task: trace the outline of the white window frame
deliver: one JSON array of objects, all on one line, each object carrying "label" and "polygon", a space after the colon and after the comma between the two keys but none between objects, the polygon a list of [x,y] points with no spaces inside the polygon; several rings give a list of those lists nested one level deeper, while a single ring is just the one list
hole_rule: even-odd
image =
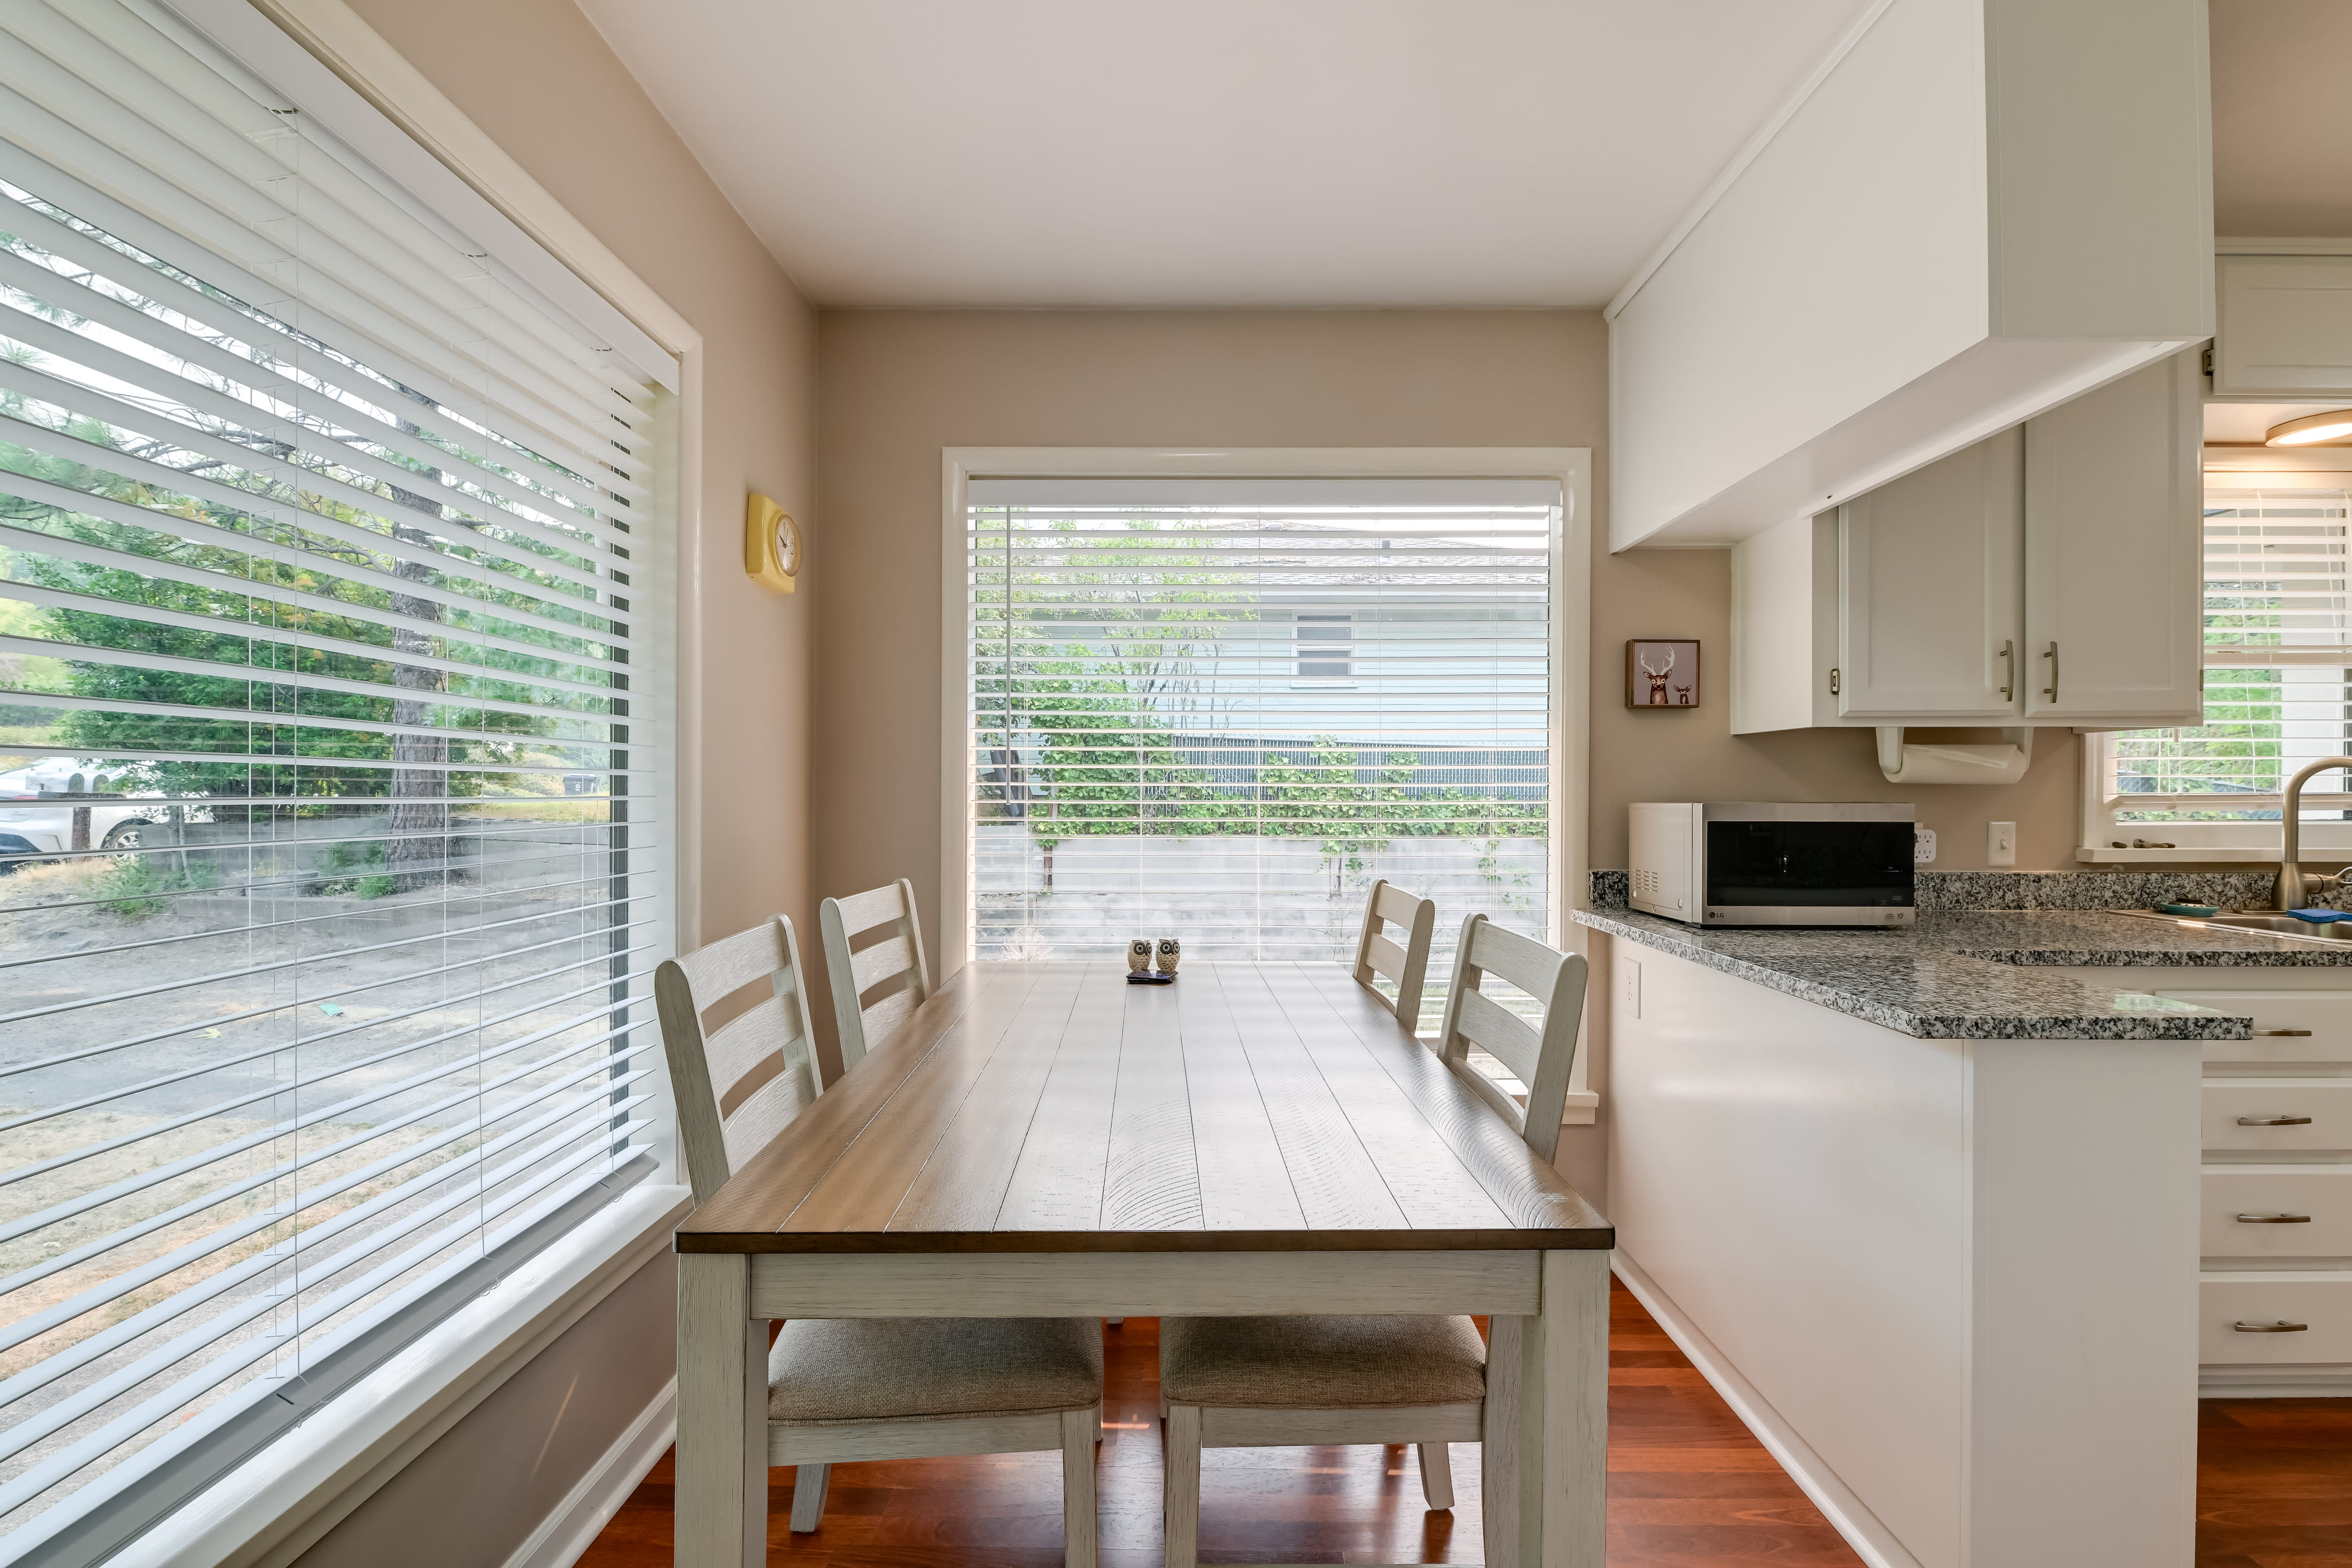
[{"label": "white window frame", "polygon": [[1551,545],[1549,641],[1552,669],[1549,731],[1553,787],[1547,941],[1559,947],[1572,928],[1566,911],[1586,903],[1590,647],[1589,626],[1570,625],[1589,611],[1591,455],[1589,447],[1350,447],[1187,449],[1111,447],[949,447],[943,449],[940,754],[940,938],[934,962],[942,979],[972,960],[974,936],[968,909],[975,868],[969,794],[979,759],[968,706],[959,694],[969,689],[972,615],[966,560],[970,482],[976,479],[1159,478],[1408,479],[1451,478],[1550,479],[1561,486],[1561,517]]},{"label": "white window frame", "polygon": [[[522,279],[635,357],[649,348],[675,363],[674,374],[656,376],[677,394],[664,466],[670,481],[655,500],[673,534],[674,629],[699,625],[705,348],[702,334],[341,0],[163,0],[163,4],[431,205]],[[209,1568],[213,1564],[288,1562],[326,1533],[588,1310],[661,1252],[692,1204],[679,1173],[665,1074],[653,1142],[656,1173],[303,1422],[300,1440],[272,1443],[110,1559],[124,1568]],[[666,953],[698,943],[701,647],[682,633],[667,647],[647,647],[637,689],[663,692],[676,719],[674,765],[653,783],[658,809],[677,825],[657,936]],[[667,1445],[676,1418],[667,1392],[631,1436],[648,1466]]]}]

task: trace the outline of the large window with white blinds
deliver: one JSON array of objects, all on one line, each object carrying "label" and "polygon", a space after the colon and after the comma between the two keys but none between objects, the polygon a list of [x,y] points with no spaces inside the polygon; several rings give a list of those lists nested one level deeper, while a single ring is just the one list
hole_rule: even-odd
[{"label": "large window with white blinds", "polygon": [[[2285,779],[2309,763],[2352,750],[2352,582],[2347,582],[2347,509],[2352,494],[2340,489],[2207,490],[2204,531],[2205,722],[2202,726],[2123,732],[2104,738],[2093,758],[2093,847],[2248,850],[2275,856]],[[2352,849],[2352,787],[2323,775],[2304,796],[2305,842],[2314,847]]]},{"label": "large window with white blinds", "polygon": [[653,1167],[661,1083],[645,981],[665,939],[669,868],[662,388],[373,165],[159,7],[131,0],[0,5],[0,1560],[90,1562],[271,1439]]},{"label": "large window with white blinds", "polygon": [[976,958],[1100,957],[1137,936],[1177,936],[1190,956],[1324,961],[1353,952],[1367,888],[1382,877],[1442,905],[1429,1006],[1434,1016],[1461,918],[1475,910],[1541,940],[1551,911],[1553,570],[1562,499],[1556,480],[973,479],[966,516],[971,863],[963,894]]}]

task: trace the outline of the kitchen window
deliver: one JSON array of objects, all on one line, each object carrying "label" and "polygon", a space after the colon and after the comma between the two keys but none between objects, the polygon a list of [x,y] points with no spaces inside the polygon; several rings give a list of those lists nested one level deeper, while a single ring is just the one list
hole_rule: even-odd
[{"label": "kitchen window", "polygon": [[[2269,490],[2212,488],[2206,492],[2204,535],[2204,724],[2093,736],[2086,756],[2086,849],[2093,858],[2262,859],[2277,856],[2284,782],[2306,763],[2352,750],[2352,493],[2342,489]],[[2303,797],[2305,847],[2352,853],[2352,785],[2323,773]]]},{"label": "kitchen window", "polygon": [[88,0],[0,15],[0,1552],[9,1562],[96,1562],[660,1168],[667,1116],[647,982],[669,936],[667,433],[671,406],[657,356],[591,329],[271,87],[154,6]]}]

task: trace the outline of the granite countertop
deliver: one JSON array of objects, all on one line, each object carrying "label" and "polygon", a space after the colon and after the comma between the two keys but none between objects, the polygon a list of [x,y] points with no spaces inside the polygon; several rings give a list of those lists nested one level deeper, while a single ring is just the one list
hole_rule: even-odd
[{"label": "granite countertop", "polygon": [[2093,967],[2352,967],[2352,942],[2340,949],[2220,928],[2189,928],[2110,911],[2043,910],[1924,912],[1911,930],[1703,928],[1616,907],[1571,910],[1576,922],[1919,1038],[2244,1039],[2251,1037],[2251,1019],[2147,994],[2119,973],[2114,983],[2037,970]]}]

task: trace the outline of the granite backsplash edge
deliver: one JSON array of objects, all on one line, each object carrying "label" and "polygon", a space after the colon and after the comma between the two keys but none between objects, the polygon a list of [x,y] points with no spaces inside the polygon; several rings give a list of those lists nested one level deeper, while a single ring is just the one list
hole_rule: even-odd
[{"label": "granite backsplash edge", "polygon": [[[1916,907],[1923,912],[1993,910],[2084,910],[2148,909],[2164,902],[2205,903],[2229,909],[2267,903],[2274,873],[2264,868],[2242,872],[1921,870],[1915,877]],[[1621,868],[1589,873],[1590,908],[1623,908],[1629,902],[1630,873]],[[2336,907],[2340,894],[2311,899],[2313,906]]]}]

